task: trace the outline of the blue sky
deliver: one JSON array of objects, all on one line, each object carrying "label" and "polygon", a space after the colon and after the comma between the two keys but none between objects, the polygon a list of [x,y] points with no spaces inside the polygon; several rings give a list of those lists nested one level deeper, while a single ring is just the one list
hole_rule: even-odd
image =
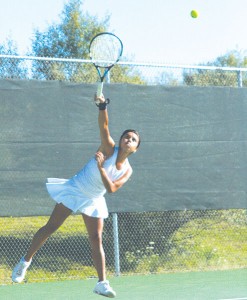
[{"label": "blue sky", "polygon": [[[110,29],[122,39],[124,46],[124,55],[129,57],[131,61],[176,64],[197,64],[213,60],[218,56],[223,55],[228,51],[236,49],[243,52],[247,51],[247,39],[246,24],[247,0],[154,0],[150,1],[144,0],[85,0],[82,8],[91,15],[95,15],[100,19],[107,13],[111,14]],[[16,41],[22,56],[30,47],[30,41],[34,28],[45,30],[50,23],[59,21],[59,16],[66,0],[0,0],[2,2],[0,13],[0,43],[8,36]],[[193,9],[197,9],[200,15],[197,19],[192,19],[189,12]]]}]

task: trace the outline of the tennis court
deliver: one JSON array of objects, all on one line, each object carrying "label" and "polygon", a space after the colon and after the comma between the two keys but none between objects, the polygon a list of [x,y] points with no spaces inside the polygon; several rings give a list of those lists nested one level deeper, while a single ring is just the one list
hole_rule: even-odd
[{"label": "tennis court", "polygon": [[[159,273],[161,267],[164,273],[157,275],[122,276],[110,279],[112,286],[117,293],[117,299],[178,300],[247,299],[246,238],[246,133],[245,128],[247,103],[245,89],[211,88],[171,88],[151,86],[113,86],[109,89],[111,99],[117,99],[120,94],[123,101],[116,101],[111,117],[113,124],[118,124],[123,111],[129,111],[124,120],[133,128],[137,123],[142,126],[148,139],[144,142],[139,156],[134,159],[135,177],[119,195],[108,198],[109,211],[118,218],[109,218],[105,225],[105,246],[109,270],[114,270],[119,258],[122,273]],[[52,204],[41,182],[51,174],[71,174],[81,163],[81,157],[88,157],[97,140],[97,133],[93,130],[77,130],[81,120],[81,110],[85,115],[86,128],[94,128],[91,115],[96,111],[89,100],[93,87],[89,84],[83,85],[84,103],[81,99],[82,85],[60,83],[7,81],[2,83],[2,88],[6,95],[1,101],[8,112],[2,111],[2,125],[4,134],[2,152],[2,177],[0,212],[3,220],[8,217],[1,235],[1,268],[3,284],[10,281],[11,270],[28,246],[33,233],[38,229],[20,217],[49,215]],[[83,229],[76,222],[76,218],[71,218],[72,225],[53,236],[37,256],[30,273],[32,280],[54,280],[50,283],[45,282],[0,286],[0,299],[99,299],[103,298],[92,293],[96,280],[78,280],[82,275],[90,277],[92,273],[88,239]],[[135,95],[141,95],[144,100],[152,99],[152,115],[147,105],[141,111]],[[143,168],[143,162],[149,157],[149,169]],[[9,131],[13,136],[13,142],[9,142]],[[112,228],[116,222],[120,231]],[[190,270],[206,271],[181,273]],[[17,135],[20,131],[24,133],[21,137]],[[70,164],[64,164],[68,157]],[[215,269],[226,270],[206,272]],[[20,96],[15,94],[21,89]],[[54,115],[63,116],[54,119]],[[86,274],[82,272],[86,265]],[[30,132],[26,134],[27,127]]]},{"label": "tennis court", "polygon": [[[200,300],[242,300],[247,299],[247,269],[239,269],[241,270],[225,271],[199,272],[168,274],[133,276],[123,276],[111,278],[111,284],[117,292],[117,299],[122,300],[145,300]],[[0,288],[1,299],[11,300],[14,299],[38,299],[54,300],[59,299],[73,300],[82,299],[90,300],[97,299],[101,299],[99,296],[92,293],[96,280],[76,280],[74,281],[66,281],[43,283],[24,284],[8,286],[3,286]]]},{"label": "tennis court", "polygon": [[[140,153],[133,162],[134,175],[127,187],[116,196],[109,197],[108,203],[110,218],[105,222],[104,241],[110,282],[117,294],[117,299],[220,300],[247,300],[247,252],[246,193],[247,167],[246,146],[247,80],[246,63],[241,56],[235,57],[235,50],[211,63],[207,67],[155,64],[150,64],[148,73],[146,64],[121,62],[123,43],[114,33],[102,32],[93,37],[88,44],[92,24],[96,25],[94,31],[108,30],[107,19],[105,25],[92,21],[87,31],[83,30],[90,22],[80,23],[76,16],[80,16],[78,1],[69,1],[62,26],[50,27],[47,35],[36,30],[29,57],[16,57],[17,49],[8,41],[9,50],[3,44],[1,53],[11,53],[15,55],[1,55],[0,104],[1,108],[0,213],[0,299],[102,299],[92,292],[96,282],[95,270],[92,262],[88,232],[74,219],[74,226],[64,227],[52,237],[35,259],[26,284],[11,284],[11,273],[15,264],[26,253],[33,235],[43,224],[43,217],[49,216],[54,204],[48,196],[43,179],[51,176],[57,178],[71,178],[76,170],[85,163],[99,144],[109,144],[109,138],[103,141],[95,129],[98,114],[92,99],[95,92],[99,97],[102,93],[105,80],[104,92],[111,100],[109,111],[114,139],[126,128],[136,128],[143,138]],[[63,45],[67,36],[67,43],[79,48],[74,52]],[[46,44],[46,37],[57,38],[51,34],[55,32],[59,38]],[[106,110],[106,103],[96,103],[100,110]],[[48,58],[42,57],[45,52],[50,54]],[[103,123],[98,122],[102,134]],[[99,82],[96,93],[96,75]],[[73,57],[70,61],[64,57]],[[121,276],[112,276],[121,272]]]}]

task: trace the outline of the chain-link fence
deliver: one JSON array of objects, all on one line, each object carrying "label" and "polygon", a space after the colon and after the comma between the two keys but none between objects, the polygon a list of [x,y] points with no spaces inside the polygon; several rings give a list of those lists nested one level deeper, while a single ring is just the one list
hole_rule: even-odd
[{"label": "chain-link fence", "polygon": [[[111,71],[107,79],[110,83],[125,83],[151,85],[182,86],[220,86],[243,87],[247,86],[247,68],[220,67],[208,66],[171,65],[167,64],[141,63],[121,61]],[[96,71],[90,60],[35,57],[23,56],[0,55],[0,78],[2,79],[59,80],[75,82],[92,83],[98,80]]]},{"label": "chain-link fence", "polygon": [[[104,244],[106,255],[108,274],[139,274],[148,273],[216,270],[240,268],[247,268],[247,219],[245,210],[205,210],[201,211],[171,211],[111,214],[105,223]],[[35,257],[27,275],[28,282],[64,279],[74,279],[95,277],[96,273],[93,266],[88,238],[81,216],[75,215],[70,217],[60,229],[52,236]],[[156,85],[160,84],[174,86],[184,85],[213,86],[224,86],[243,87],[247,85],[247,69],[231,68],[222,68],[191,66],[175,66],[152,64],[141,64],[121,62],[112,70],[108,81],[113,83],[152,84]],[[59,80],[65,80],[76,82],[96,82],[97,74],[90,61],[84,60],[53,59],[43,58],[4,56],[0,55],[0,79]],[[35,232],[46,223],[49,217],[31,217],[21,218],[1,217],[0,222],[0,284],[7,284],[11,282],[11,269],[25,253]]]},{"label": "chain-link fence", "polygon": [[[133,274],[143,274],[173,272],[217,270],[247,268],[247,229],[246,214],[244,210],[206,210],[204,211],[175,211],[140,213],[127,213],[113,214],[106,220],[103,239],[106,256],[108,275]],[[64,225],[51,237],[36,255],[31,266],[28,271],[27,278],[28,282],[45,281],[64,279],[77,279],[92,278],[96,276],[92,261],[89,243],[85,227],[81,216],[75,215],[68,218]],[[11,283],[11,269],[25,252],[31,241],[33,234],[47,221],[48,217],[32,217],[30,218],[1,218],[0,255],[1,259],[0,268],[1,285]]]}]

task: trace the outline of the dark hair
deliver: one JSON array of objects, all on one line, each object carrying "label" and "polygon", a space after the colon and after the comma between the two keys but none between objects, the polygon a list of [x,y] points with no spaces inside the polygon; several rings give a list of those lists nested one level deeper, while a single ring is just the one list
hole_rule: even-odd
[{"label": "dark hair", "polygon": [[133,129],[129,129],[125,130],[122,134],[120,138],[120,142],[122,138],[126,133],[131,132],[135,133],[138,137],[139,141],[138,142],[137,148],[139,148],[141,141],[139,133],[135,130]]}]

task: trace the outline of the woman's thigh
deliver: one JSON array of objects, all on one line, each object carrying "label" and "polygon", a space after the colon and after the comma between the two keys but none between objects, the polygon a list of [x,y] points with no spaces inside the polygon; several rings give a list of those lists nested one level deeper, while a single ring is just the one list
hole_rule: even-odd
[{"label": "woman's thigh", "polygon": [[102,218],[97,218],[88,216],[84,214],[82,214],[82,216],[86,226],[90,239],[101,239],[102,234],[104,225],[104,219]]},{"label": "woman's thigh", "polygon": [[71,215],[72,211],[61,203],[58,204],[57,203],[48,221],[46,226],[54,227],[54,229],[59,228],[68,217],[69,216]]}]

